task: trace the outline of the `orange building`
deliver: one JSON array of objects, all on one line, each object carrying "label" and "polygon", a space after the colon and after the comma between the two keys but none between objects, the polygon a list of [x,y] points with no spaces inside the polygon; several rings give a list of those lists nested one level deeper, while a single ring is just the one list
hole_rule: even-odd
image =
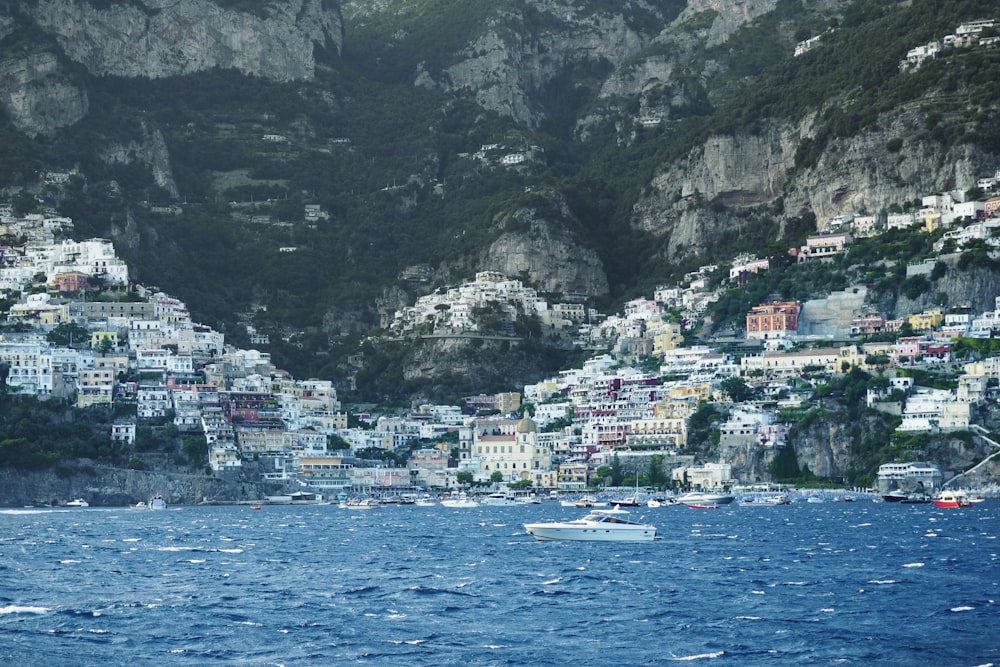
[{"label": "orange building", "polygon": [[798,302],[777,302],[769,304],[754,306],[751,313],[746,316],[746,336],[750,338],[768,340],[766,339],[778,338],[797,333],[799,316],[802,305]]}]

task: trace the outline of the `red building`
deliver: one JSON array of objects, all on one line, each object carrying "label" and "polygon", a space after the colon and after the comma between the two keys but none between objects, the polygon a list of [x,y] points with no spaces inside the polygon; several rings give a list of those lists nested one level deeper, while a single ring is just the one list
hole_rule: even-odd
[{"label": "red building", "polygon": [[52,281],[55,288],[62,293],[69,293],[84,290],[89,286],[89,275],[79,272],[69,272],[65,273],[57,274]]},{"label": "red building", "polygon": [[769,304],[754,306],[751,313],[746,316],[746,334],[747,338],[764,339],[780,338],[791,334],[793,335],[797,333],[801,304],[797,302],[777,302]]}]

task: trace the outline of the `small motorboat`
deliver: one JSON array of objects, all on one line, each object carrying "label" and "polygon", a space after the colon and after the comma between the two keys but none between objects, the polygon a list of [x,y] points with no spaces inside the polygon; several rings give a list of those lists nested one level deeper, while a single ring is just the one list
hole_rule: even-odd
[{"label": "small motorboat", "polygon": [[943,490],[934,501],[935,506],[939,508],[955,508],[970,507],[972,503],[963,491],[959,491]]},{"label": "small motorboat", "polygon": [[347,508],[345,509],[356,510],[371,510],[380,507],[380,502],[374,498],[365,498],[355,502],[349,502],[342,506]]},{"label": "small motorboat", "polygon": [[89,503],[85,500],[80,498],[72,500],[66,503],[66,507],[89,507]]}]

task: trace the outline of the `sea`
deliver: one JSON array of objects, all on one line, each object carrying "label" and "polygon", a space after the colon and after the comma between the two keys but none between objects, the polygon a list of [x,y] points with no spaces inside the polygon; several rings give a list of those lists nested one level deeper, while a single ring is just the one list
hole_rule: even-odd
[{"label": "sea", "polygon": [[613,666],[687,664],[710,667],[734,665],[923,665],[967,667],[1000,664],[1000,505],[993,499],[966,509],[865,502],[836,502],[694,510],[679,505],[631,512],[658,527],[659,540],[643,543],[538,542],[524,532],[523,523],[576,518],[582,511],[553,504],[457,509],[403,505],[356,512],[334,506],[176,506],[163,511],[92,507],[0,510],[0,665],[184,665]]}]

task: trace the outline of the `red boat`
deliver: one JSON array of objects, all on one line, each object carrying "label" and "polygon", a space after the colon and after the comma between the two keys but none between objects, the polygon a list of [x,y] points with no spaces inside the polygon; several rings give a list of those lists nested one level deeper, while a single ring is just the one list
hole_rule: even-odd
[{"label": "red boat", "polygon": [[688,504],[687,506],[691,509],[717,509],[721,506],[717,504]]},{"label": "red boat", "polygon": [[939,508],[953,508],[970,507],[972,504],[964,492],[958,491],[950,491],[946,490],[941,492],[937,499],[934,500],[935,506]]}]

